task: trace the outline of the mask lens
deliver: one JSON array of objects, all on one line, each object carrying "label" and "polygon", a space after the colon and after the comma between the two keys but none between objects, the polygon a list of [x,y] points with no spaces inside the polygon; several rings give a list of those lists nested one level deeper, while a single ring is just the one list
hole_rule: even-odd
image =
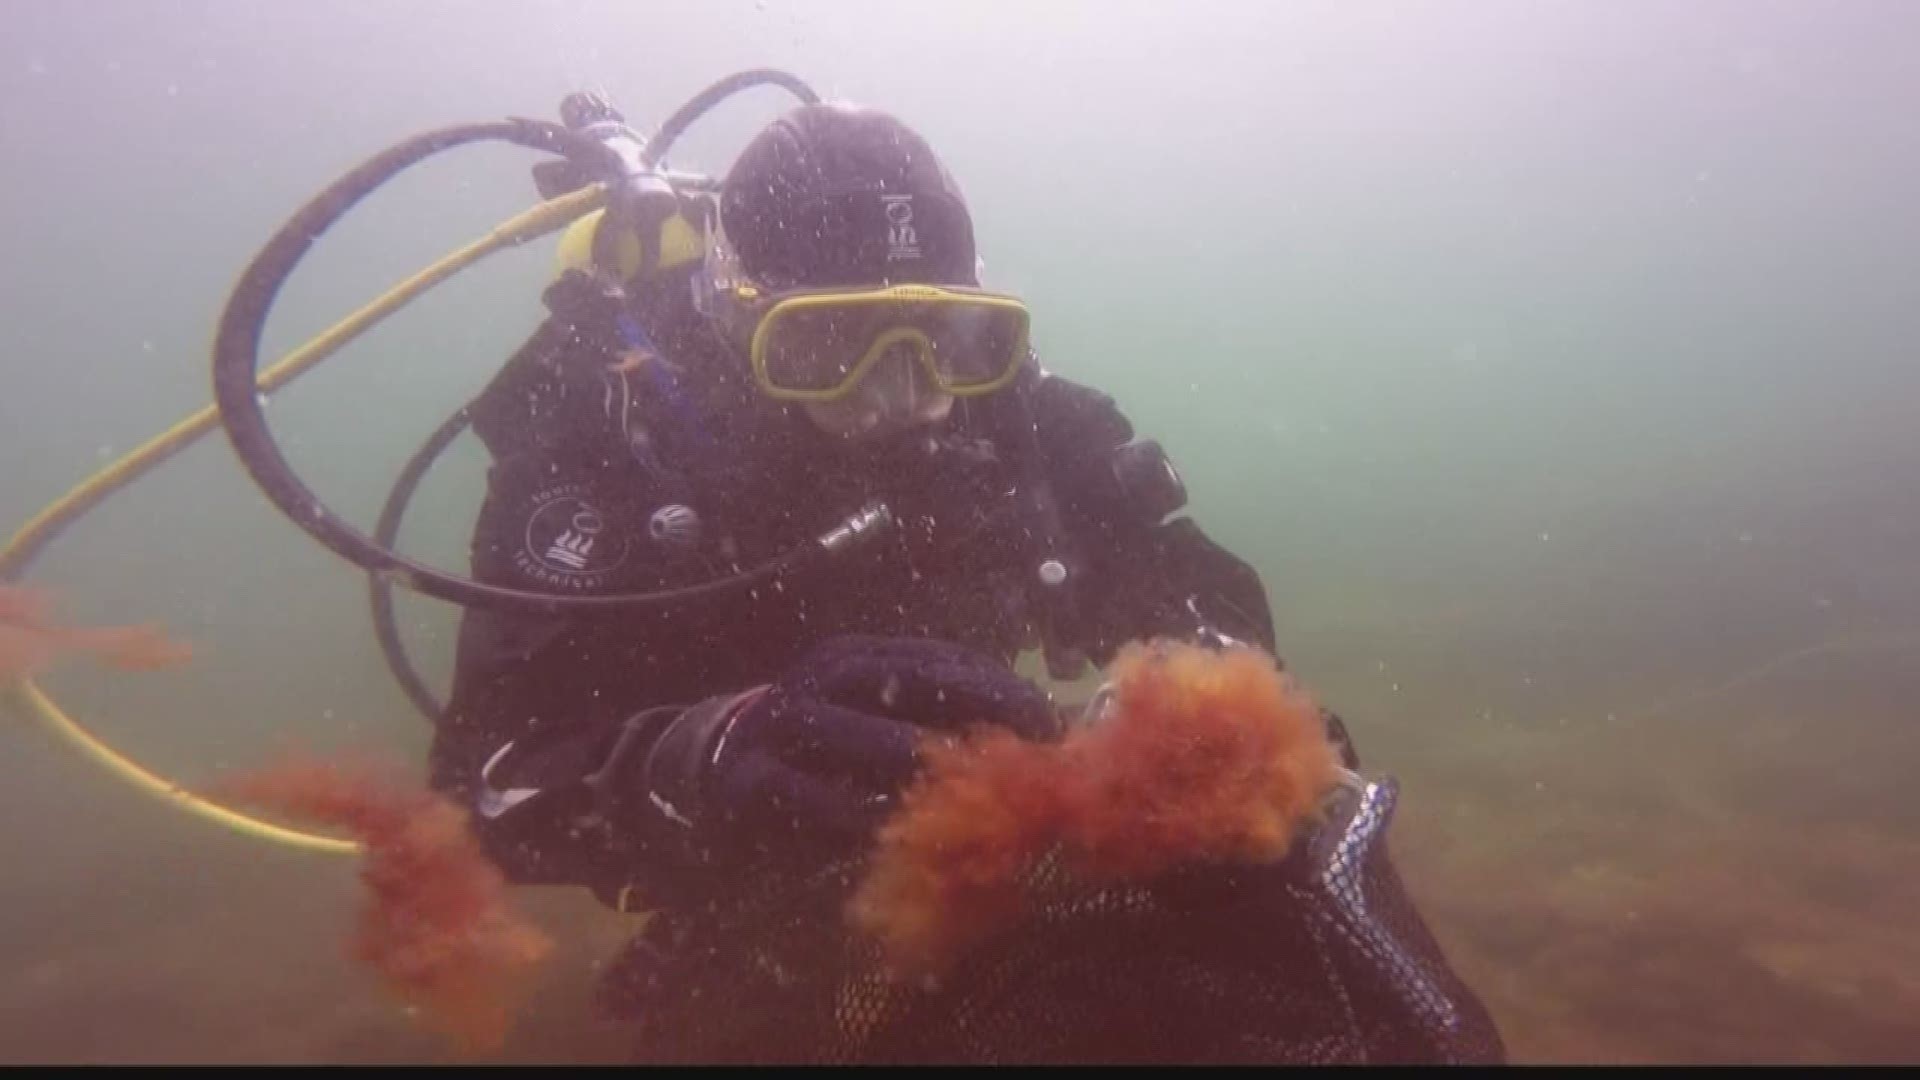
[{"label": "mask lens", "polygon": [[763,331],[763,351],[766,377],[773,386],[782,390],[821,393],[844,389],[873,339],[868,327],[873,312],[827,306],[817,306],[773,314]]},{"label": "mask lens", "polygon": [[942,382],[956,391],[989,384],[1003,376],[1020,361],[1025,327],[1025,314],[1016,308],[984,304],[958,304],[929,306],[921,324],[932,342],[936,369]]}]

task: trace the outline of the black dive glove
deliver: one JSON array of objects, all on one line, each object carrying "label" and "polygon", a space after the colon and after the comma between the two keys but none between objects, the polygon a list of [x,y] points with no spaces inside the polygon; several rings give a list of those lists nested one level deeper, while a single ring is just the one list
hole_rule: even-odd
[{"label": "black dive glove", "polygon": [[991,657],[955,645],[914,639],[849,636],[832,639],[812,650],[793,671],[769,686],[703,701],[667,722],[620,795],[620,818],[652,838],[650,849],[716,868],[750,867],[804,875],[864,849],[917,770],[919,741],[930,733],[956,735],[975,725],[1000,725],[1032,739],[1055,739],[1062,729],[1047,693]]}]

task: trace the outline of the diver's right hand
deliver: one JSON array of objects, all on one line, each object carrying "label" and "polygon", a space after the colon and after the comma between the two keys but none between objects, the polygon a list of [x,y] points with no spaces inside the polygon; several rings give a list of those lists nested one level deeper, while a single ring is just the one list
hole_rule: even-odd
[{"label": "diver's right hand", "polygon": [[920,741],[930,734],[953,736],[972,725],[1000,725],[1033,739],[1057,738],[1062,728],[1047,693],[992,658],[953,644],[913,639],[847,636],[829,640],[812,651],[798,667],[772,685],[704,701],[684,711],[655,741],[641,772],[647,813],[658,816],[653,831],[676,832],[684,851],[702,863],[760,865],[805,874],[864,849],[918,769]]}]

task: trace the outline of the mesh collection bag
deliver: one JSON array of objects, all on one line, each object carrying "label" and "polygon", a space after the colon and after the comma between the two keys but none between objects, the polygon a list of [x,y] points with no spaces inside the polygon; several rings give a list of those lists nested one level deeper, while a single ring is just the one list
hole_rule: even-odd
[{"label": "mesh collection bag", "polygon": [[841,908],[848,871],[827,875],[812,888],[772,890],[729,909],[657,915],[608,974],[602,1003],[635,1024],[637,1057],[655,1062],[1117,1064],[1146,1063],[1501,1063],[1505,1049],[1487,1011],[1455,974],[1404,891],[1384,843],[1398,789],[1388,780],[1341,790],[1327,821],[1298,838],[1282,861],[1264,866],[1199,865],[1123,886],[1077,886],[1054,859],[1042,859],[1025,875],[1026,918],[969,953],[935,985],[901,980],[888,974],[873,944],[851,930]]}]

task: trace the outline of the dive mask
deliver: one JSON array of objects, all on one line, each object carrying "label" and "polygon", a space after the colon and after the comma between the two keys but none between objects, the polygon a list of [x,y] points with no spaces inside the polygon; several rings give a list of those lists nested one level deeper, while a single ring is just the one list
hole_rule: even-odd
[{"label": "dive mask", "polygon": [[1029,311],[1015,296],[965,286],[906,284],[877,287],[767,291],[741,274],[716,223],[709,236],[708,265],[702,305],[728,338],[745,351],[757,386],[772,399],[818,405],[838,402],[854,394],[878,367],[915,363],[934,392],[958,398],[998,391],[1016,379],[1029,353]]}]

